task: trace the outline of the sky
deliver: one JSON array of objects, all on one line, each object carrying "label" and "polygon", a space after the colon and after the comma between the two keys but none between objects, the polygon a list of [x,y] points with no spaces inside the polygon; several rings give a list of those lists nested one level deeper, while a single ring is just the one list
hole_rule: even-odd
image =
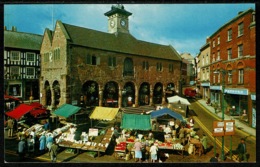
[{"label": "sky", "polygon": [[[129,31],[136,39],[149,42],[165,45],[171,45],[179,53],[189,53],[193,56],[195,56],[200,52],[200,48],[206,43],[206,38],[210,36],[215,32],[223,25],[237,16],[238,12],[256,8],[254,3],[235,3],[231,4],[223,3],[221,4],[123,4],[124,8],[133,14],[129,18]],[[57,19],[64,23],[104,32],[108,32],[108,18],[103,14],[111,9],[111,6],[116,4],[18,4],[4,4],[4,25],[10,30],[12,26],[16,26],[18,32],[23,32],[43,35],[46,28],[53,30]]]}]

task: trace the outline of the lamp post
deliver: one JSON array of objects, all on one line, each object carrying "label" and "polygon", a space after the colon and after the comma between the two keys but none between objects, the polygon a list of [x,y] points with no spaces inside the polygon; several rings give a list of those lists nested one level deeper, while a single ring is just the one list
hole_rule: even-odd
[{"label": "lamp post", "polygon": [[[213,73],[218,74],[220,74],[221,72],[222,76],[222,81],[221,86],[222,86],[221,90],[222,92],[221,97],[222,95],[221,102],[221,108],[222,116],[222,120],[223,122],[225,118],[224,115],[224,97],[225,81],[226,71],[224,70],[218,70]],[[224,152],[224,136],[222,136],[222,141],[221,156],[221,160],[224,160],[225,157]]]}]

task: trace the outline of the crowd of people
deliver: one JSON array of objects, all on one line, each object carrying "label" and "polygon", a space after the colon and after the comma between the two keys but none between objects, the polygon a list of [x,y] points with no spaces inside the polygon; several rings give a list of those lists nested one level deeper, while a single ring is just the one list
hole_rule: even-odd
[{"label": "crowd of people", "polygon": [[47,153],[45,152],[49,152],[50,157],[52,162],[56,162],[57,156],[58,146],[54,138],[53,137],[52,133],[50,133],[48,121],[45,121],[43,127],[44,131],[38,136],[37,135],[35,129],[33,129],[29,132],[31,133],[27,133],[27,128],[23,128],[23,130],[18,132],[17,135],[17,139],[19,140],[18,145],[17,153],[19,154],[20,161],[23,161],[26,154],[28,154],[29,157],[33,157],[35,155],[41,155]]}]

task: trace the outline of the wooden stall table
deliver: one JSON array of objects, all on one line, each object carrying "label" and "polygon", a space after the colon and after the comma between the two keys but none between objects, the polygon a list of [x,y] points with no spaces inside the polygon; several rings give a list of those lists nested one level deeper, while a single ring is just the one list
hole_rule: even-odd
[{"label": "wooden stall table", "polygon": [[117,159],[125,159],[126,155],[126,150],[114,149],[114,157]]},{"label": "wooden stall table", "polygon": [[[177,141],[173,141],[170,143],[164,143],[158,144],[158,149],[165,149],[172,150],[176,150],[178,154],[182,155],[182,157],[184,157],[184,153],[183,155],[184,150],[184,146],[183,146]],[[181,146],[183,147],[180,147]]]},{"label": "wooden stall table", "polygon": [[194,156],[197,152],[199,155],[200,156],[201,156],[203,152],[203,146],[201,142],[197,139],[191,138],[190,141],[190,143],[194,145],[193,150],[193,151]]},{"label": "wooden stall table", "polygon": [[79,154],[79,150],[86,144],[72,143],[74,144],[70,145],[70,148],[72,148],[76,149],[76,154]]},{"label": "wooden stall table", "polygon": [[73,143],[74,142],[68,141],[62,141],[57,144],[61,147],[65,147],[69,148]]}]

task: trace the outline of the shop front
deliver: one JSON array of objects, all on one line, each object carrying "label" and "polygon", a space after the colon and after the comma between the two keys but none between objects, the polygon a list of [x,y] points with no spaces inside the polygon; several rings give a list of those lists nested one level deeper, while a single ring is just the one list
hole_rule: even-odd
[{"label": "shop front", "polygon": [[202,98],[206,100],[210,97],[209,90],[210,86],[210,82],[203,82],[202,84],[201,82],[202,90]]},{"label": "shop front", "polygon": [[224,91],[225,95],[225,99],[227,107],[227,110],[230,111],[226,114],[229,114],[231,116],[239,117],[239,120],[244,122],[249,123],[250,107],[249,107],[250,102],[248,97],[248,89],[230,88],[226,88]]},{"label": "shop front", "polygon": [[214,106],[219,106],[220,108],[221,104],[221,97],[220,99],[221,93],[221,86],[210,86],[210,98],[211,104],[214,104]]}]

